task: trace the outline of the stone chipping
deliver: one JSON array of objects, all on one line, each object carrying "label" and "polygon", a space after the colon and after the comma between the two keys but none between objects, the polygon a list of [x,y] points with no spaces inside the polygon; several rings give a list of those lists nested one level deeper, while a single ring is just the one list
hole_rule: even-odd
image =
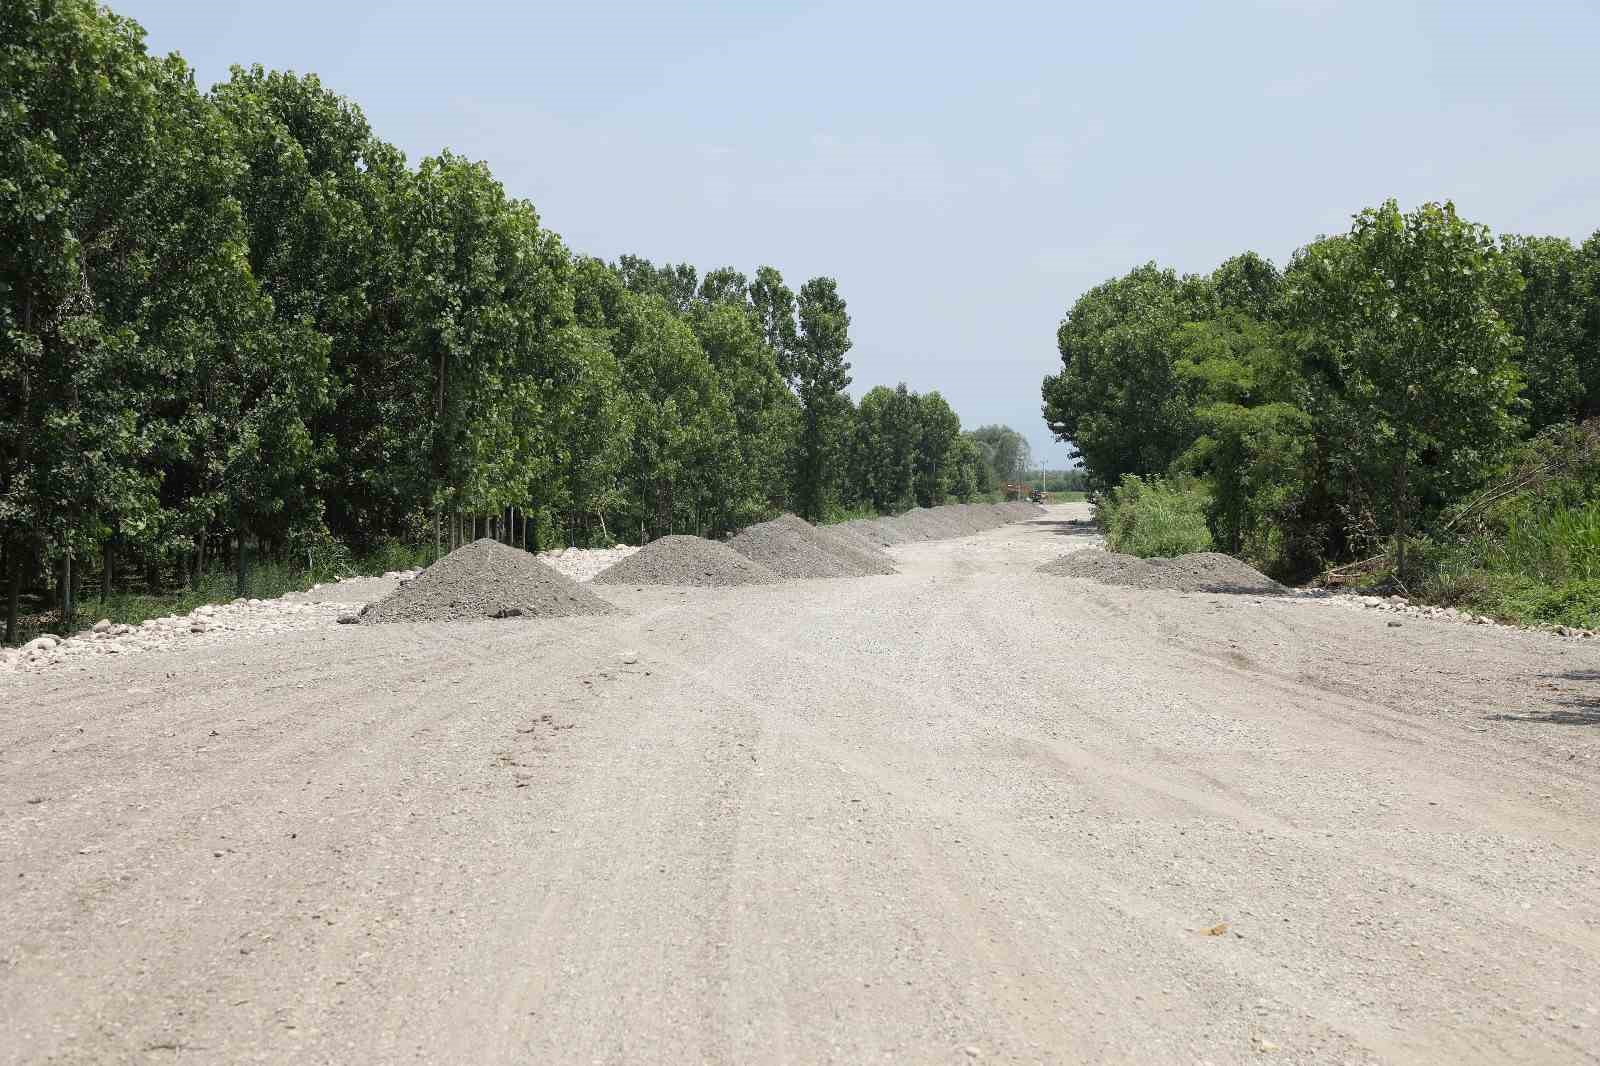
[{"label": "stone chipping", "polygon": [[774,583],[781,580],[778,574],[722,543],[694,536],[671,535],[655,540],[596,575],[592,580],[598,584],[683,586],[688,587],[723,587]]},{"label": "stone chipping", "polygon": [[729,547],[784,578],[793,579],[836,578],[865,576],[865,569],[825,550],[816,540],[802,532],[784,517],[749,527],[727,542]]},{"label": "stone chipping", "polygon": [[553,618],[616,613],[614,607],[581,585],[538,561],[533,555],[486,537],[458,548],[431,565],[389,595],[365,607],[357,618],[364,624],[447,621],[510,617]]},{"label": "stone chipping", "polygon": [[841,525],[815,527],[797,516],[786,514],[773,521],[786,527],[799,537],[808,541],[824,552],[843,561],[861,576],[893,574],[897,572],[890,558],[876,547],[858,541]]},{"label": "stone chipping", "polygon": [[1105,584],[1139,589],[1253,595],[1284,595],[1290,590],[1237,558],[1214,552],[1192,553],[1173,558],[1144,558],[1096,549],[1084,549],[1069,553],[1040,567],[1042,573],[1089,579]]}]

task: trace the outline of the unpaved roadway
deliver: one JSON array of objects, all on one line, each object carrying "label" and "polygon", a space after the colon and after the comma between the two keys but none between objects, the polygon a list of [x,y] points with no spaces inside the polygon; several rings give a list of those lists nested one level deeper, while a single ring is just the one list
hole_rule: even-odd
[{"label": "unpaved roadway", "polygon": [[315,627],[275,638],[118,657],[0,681],[0,1063],[693,1063],[697,1062],[1566,1063],[1600,1059],[1600,643],[1390,616],[1317,601],[1141,592],[1034,574],[1036,564],[1089,540],[1061,506],[1043,518],[960,540],[896,547],[900,575],[716,590],[597,588],[632,614],[581,621]]}]

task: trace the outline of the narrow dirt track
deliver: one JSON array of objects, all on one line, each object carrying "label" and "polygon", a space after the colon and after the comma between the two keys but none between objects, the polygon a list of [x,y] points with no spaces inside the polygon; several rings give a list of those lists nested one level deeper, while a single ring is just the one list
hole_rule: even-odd
[{"label": "narrow dirt track", "polygon": [[692,1062],[1562,1063],[1600,1061],[1600,651],[1590,642],[1377,615],[1318,601],[1141,592],[1034,574],[1034,566],[1088,539],[1073,508],[961,540],[895,548],[900,575],[716,590],[595,588],[630,615],[573,621],[324,627],[276,640],[110,659],[86,668],[0,681],[0,1063]]}]

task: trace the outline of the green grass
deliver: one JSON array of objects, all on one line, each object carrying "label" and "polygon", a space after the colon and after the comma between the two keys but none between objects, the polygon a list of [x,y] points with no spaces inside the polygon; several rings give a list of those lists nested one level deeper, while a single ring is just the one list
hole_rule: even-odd
[{"label": "green grass", "polygon": [[881,517],[879,513],[869,505],[859,505],[847,508],[835,505],[829,508],[821,520],[820,525],[832,525],[851,521],[871,519]]},{"label": "green grass", "polygon": [[1539,501],[1525,501],[1503,516],[1492,530],[1442,547],[1423,550],[1423,578],[1417,587],[1418,598],[1523,625],[1565,625],[1586,628],[1600,628],[1600,501],[1564,506],[1540,506]]},{"label": "green grass", "polygon": [[1188,553],[1214,550],[1214,544],[1206,519],[1207,495],[1198,485],[1127,475],[1119,486],[1097,504],[1097,516],[1111,550],[1145,558],[1175,556]]}]

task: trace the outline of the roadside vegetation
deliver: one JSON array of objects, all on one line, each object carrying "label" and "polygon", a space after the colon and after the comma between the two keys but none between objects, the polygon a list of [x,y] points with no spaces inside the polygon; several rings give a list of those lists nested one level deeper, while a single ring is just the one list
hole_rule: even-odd
[{"label": "roadside vegetation", "polygon": [[1580,246],[1561,238],[1500,236],[1463,219],[1449,202],[1403,211],[1392,201],[1357,214],[1348,233],[1318,239],[1297,252],[1283,271],[1253,252],[1232,258],[1208,276],[1183,276],[1150,263],[1094,288],[1075,302],[1057,332],[1062,370],[1044,381],[1045,417],[1054,433],[1078,449],[1113,547],[1135,554],[1169,554],[1174,545],[1210,543],[1280,578],[1397,591],[1515,621],[1592,625],[1600,620],[1600,481],[1593,444],[1600,407],[1600,232]]},{"label": "roadside vegetation", "polygon": [[1167,557],[1212,550],[1214,544],[1207,520],[1207,498],[1203,492],[1183,483],[1158,479],[1146,480],[1135,474],[1124,475],[1120,484],[1096,500],[1095,513],[1110,550],[1144,558]]},{"label": "roadside vegetation", "polygon": [[786,510],[816,520],[983,498],[1016,472],[1015,430],[991,426],[967,433],[942,395],[897,386],[850,397],[850,313],[835,280],[818,276],[792,288],[776,268],[699,270],[625,255],[609,263],[567,248],[528,202],[510,197],[485,165],[445,151],[412,163],[370,128],[360,108],[307,75],[236,66],[227,81],[204,92],[181,57],[148,55],[139,26],[88,0],[15,0],[0,12],[0,360],[0,563],[9,643],[52,616],[68,625],[83,607],[127,621],[194,602],[303,586],[347,569],[382,567],[384,551],[422,560],[483,535],[533,549],[729,531]]}]

